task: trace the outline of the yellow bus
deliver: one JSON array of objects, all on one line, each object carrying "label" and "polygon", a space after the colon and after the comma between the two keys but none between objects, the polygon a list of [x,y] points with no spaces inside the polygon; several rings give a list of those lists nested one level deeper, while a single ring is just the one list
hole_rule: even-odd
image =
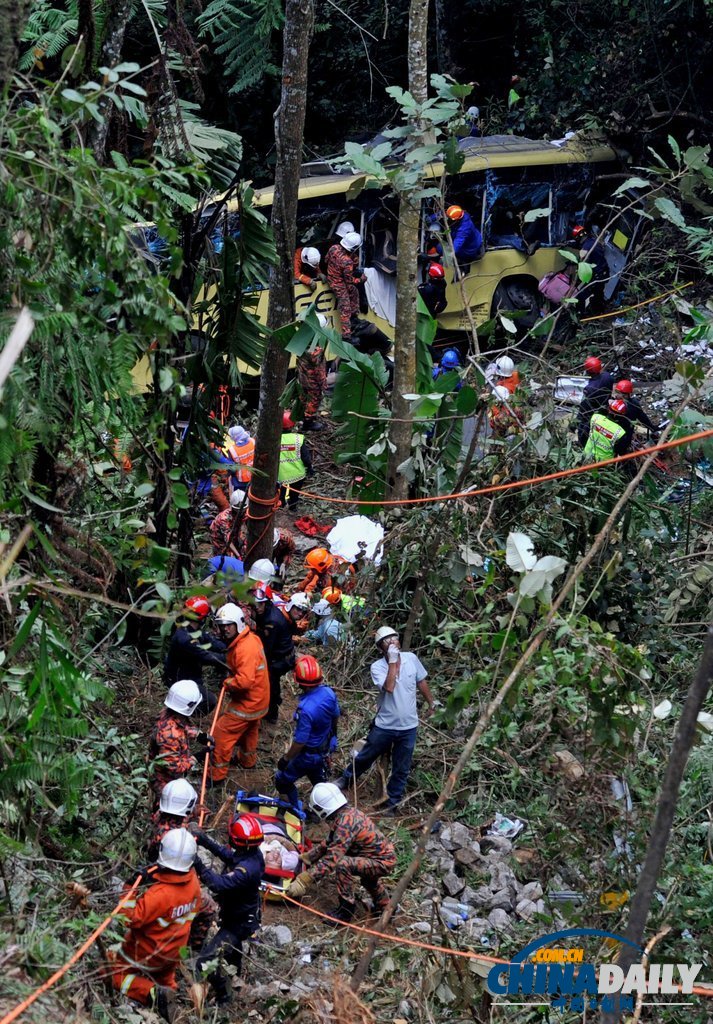
[{"label": "yellow bus", "polygon": [[[471,264],[465,276],[465,295],[476,325],[489,319],[498,306],[529,311],[539,304],[537,284],[546,273],[564,266],[557,250],[572,242],[572,226],[585,220],[597,201],[611,194],[611,176],[621,157],[602,141],[573,138],[561,144],[507,136],[462,139],[459,147],[465,159],[459,172],[446,178],[444,205],[458,204],[468,212],[484,238],[483,256]],[[324,258],[340,221],[349,220],[363,237],[360,265],[374,268],[382,278],[384,297],[395,291],[398,202],[387,190],[365,189],[351,199],[364,175],[351,172],[331,173],[328,165],[320,163],[305,166],[306,176],[300,180],[297,222],[297,245],[317,247]],[[611,295],[637,234],[639,218],[634,213],[624,225],[620,217],[614,231],[609,230],[601,243],[612,273],[607,290]],[[447,306],[438,323],[445,330],[461,331],[469,329],[470,319],[464,308],[462,289],[448,274]],[[314,302],[318,312],[323,313],[338,327],[334,296],[328,286],[320,283],[315,291],[296,283],[295,300],[298,312]],[[388,335],[393,337],[393,306],[387,300],[364,311],[365,318],[374,322]],[[274,190],[272,186],[255,190],[255,205],[269,216]],[[430,214],[436,211],[432,199],[423,202],[422,253],[426,253]],[[268,291],[263,292],[258,307],[258,319],[266,320]],[[443,164],[432,164],[428,176],[438,181],[444,173]],[[227,217],[233,212],[228,204]]]},{"label": "yellow bus", "polygon": [[[442,331],[462,332],[491,318],[499,308],[521,312],[520,323],[527,328],[537,320],[541,303],[537,285],[544,275],[565,265],[558,250],[572,244],[572,226],[591,219],[591,213],[602,199],[611,199],[612,178],[620,179],[621,157],[600,139],[576,136],[555,142],[530,140],[513,136],[466,138],[458,144],[464,160],[458,173],[446,176],[443,207],[454,203],[466,209],[483,236],[483,255],[465,270],[463,282],[455,282],[453,270],[447,271],[447,306],[437,320]],[[300,181],[297,220],[297,245],[317,247],[324,259],[341,221],[350,220],[363,239],[360,264],[371,269],[361,314],[392,338],[394,332],[398,219],[398,200],[388,189],[360,188],[365,175],[320,162],[303,166],[304,177]],[[615,226],[604,232],[599,242],[610,270],[604,297],[612,294],[638,236],[640,218],[633,209],[620,214]],[[335,329],[340,329],[335,297],[328,285],[320,282],[315,289],[295,283],[295,305],[298,313],[313,303]],[[431,198],[422,203],[421,234],[421,275],[425,275],[431,220],[438,208]],[[216,233],[239,230],[237,202],[227,203]],[[255,189],[254,204],[269,218],[275,189],[271,186]],[[258,294],[257,319],[267,321],[268,288]],[[442,163],[433,163],[427,177],[437,183],[445,173]],[[604,209],[600,226],[610,220],[611,211]],[[239,363],[242,373],[255,374],[256,370]],[[202,324],[194,322],[194,328],[199,334]],[[210,293],[198,297],[204,304]]]}]

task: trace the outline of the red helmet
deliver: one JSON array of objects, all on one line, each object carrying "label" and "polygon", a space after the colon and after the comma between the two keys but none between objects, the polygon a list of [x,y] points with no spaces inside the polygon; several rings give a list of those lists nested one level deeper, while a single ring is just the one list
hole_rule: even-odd
[{"label": "red helmet", "polygon": [[442,265],[438,263],[431,263],[428,267],[428,277],[435,279],[442,279],[445,277],[445,273],[444,269]]},{"label": "red helmet", "polygon": [[197,595],[187,599],[185,602],[185,608],[201,619],[205,618],[209,614],[211,609],[208,601],[203,595]]},{"label": "red helmet", "polygon": [[462,219],[464,215],[464,209],[458,205],[450,205],[446,210],[446,217],[450,220],[454,221],[458,221]]},{"label": "red helmet", "polygon": [[333,564],[333,559],[330,553],[324,548],[318,548],[313,549],[308,552],[305,558],[306,565],[317,572],[322,573],[329,569]]},{"label": "red helmet", "polygon": [[301,656],[296,660],[294,672],[295,681],[302,687],[310,687],[318,685],[323,679],[322,672],[318,662],[313,656],[310,655]]},{"label": "red helmet", "polygon": [[262,843],[264,836],[262,825],[256,816],[246,813],[235,817],[228,826],[228,833],[230,844],[234,847],[257,847]]},{"label": "red helmet", "polygon": [[615,391],[621,394],[627,395],[631,395],[633,392],[633,383],[629,380],[622,380],[617,383],[614,388]]},{"label": "red helmet", "polygon": [[572,235],[574,239],[578,239],[586,234],[586,230],[584,226],[580,225],[575,225],[572,230]]},{"label": "red helmet", "polygon": [[282,427],[283,431],[289,431],[294,428],[295,424],[291,416],[290,411],[284,410],[282,418]]},{"label": "red helmet", "polygon": [[600,359],[595,356],[588,356],[584,362],[584,369],[593,373],[602,373],[603,365]]},{"label": "red helmet", "polygon": [[609,400],[608,404],[611,411],[620,415],[625,415],[627,412],[627,406],[625,401],[621,399],[613,399],[615,398]]}]

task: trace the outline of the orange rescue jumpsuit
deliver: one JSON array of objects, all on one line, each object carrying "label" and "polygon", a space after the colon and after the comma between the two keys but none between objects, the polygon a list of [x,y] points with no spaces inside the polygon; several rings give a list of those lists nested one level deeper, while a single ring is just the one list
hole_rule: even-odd
[{"label": "orange rescue jumpsuit", "polygon": [[136,893],[124,906],[120,915],[127,921],[129,929],[119,950],[108,952],[112,986],[123,994],[144,1004],[150,1003],[157,985],[177,989],[176,969],[180,961],[180,950],[188,945],[192,921],[202,909],[202,897],[199,880],[193,868],[183,874],[159,867],[153,874],[149,887],[141,894]]},{"label": "orange rescue jumpsuit", "polygon": [[212,782],[223,781],[227,776],[233,751],[237,743],[239,763],[244,768],[254,768],[257,760],[256,754],[259,734],[259,721],[268,713],[270,692],[268,668],[262,642],[259,637],[246,626],[227,648],[226,658],[231,674],[225,681],[228,700],[217,722],[214,733],[215,745],[210,773]]}]

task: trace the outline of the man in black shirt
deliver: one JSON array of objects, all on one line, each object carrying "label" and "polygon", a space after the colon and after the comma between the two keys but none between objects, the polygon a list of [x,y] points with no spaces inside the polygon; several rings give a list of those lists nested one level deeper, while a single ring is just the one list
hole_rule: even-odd
[{"label": "man in black shirt", "polygon": [[610,373],[604,370],[601,360],[595,356],[590,356],[585,359],[584,366],[589,380],[584,390],[583,397],[578,410],[577,421],[578,440],[581,446],[585,446],[589,433],[589,428],[591,417],[594,413],[605,413],[614,383],[614,378]]},{"label": "man in black shirt", "polygon": [[185,612],[177,621],[164,664],[164,677],[167,687],[181,679],[189,679],[195,681],[202,695],[202,701],[200,707],[202,714],[210,713],[216,706],[217,698],[213,692],[209,690],[203,680],[203,672],[205,667],[213,665],[225,673],[227,669],[224,656],[225,644],[215,636],[202,628],[202,624],[210,612],[210,605],[205,597],[198,595],[188,599],[185,604]]},{"label": "man in black shirt", "polygon": [[264,646],[270,681],[270,705],[265,721],[273,723],[277,721],[281,697],[281,677],[294,669],[296,659],[294,637],[297,632],[297,622],[306,616],[310,607],[309,597],[305,593],[297,592],[286,605],[278,607],[269,598],[264,590],[258,589],[255,593],[256,630]]},{"label": "man in black shirt", "polygon": [[653,433],[658,433],[658,428],[650,419],[644,410],[639,401],[633,394],[633,385],[631,381],[626,379],[618,382],[614,387],[614,394],[616,398],[621,398],[626,402],[628,419],[633,422],[640,422],[645,428]]},{"label": "man in black shirt", "polygon": [[438,263],[430,263],[427,270],[427,279],[425,283],[419,286],[418,290],[431,316],[437,318],[445,309],[447,304],[446,295],[446,284],[444,268]]}]

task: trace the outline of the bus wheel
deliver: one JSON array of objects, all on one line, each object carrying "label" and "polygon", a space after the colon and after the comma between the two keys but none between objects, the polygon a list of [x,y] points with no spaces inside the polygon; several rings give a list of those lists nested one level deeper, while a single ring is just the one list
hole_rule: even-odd
[{"label": "bus wheel", "polygon": [[525,280],[507,280],[500,283],[494,292],[492,308],[492,316],[500,310],[507,315],[507,311],[523,313],[515,321],[519,336],[532,328],[539,318],[540,301],[536,285]]}]

